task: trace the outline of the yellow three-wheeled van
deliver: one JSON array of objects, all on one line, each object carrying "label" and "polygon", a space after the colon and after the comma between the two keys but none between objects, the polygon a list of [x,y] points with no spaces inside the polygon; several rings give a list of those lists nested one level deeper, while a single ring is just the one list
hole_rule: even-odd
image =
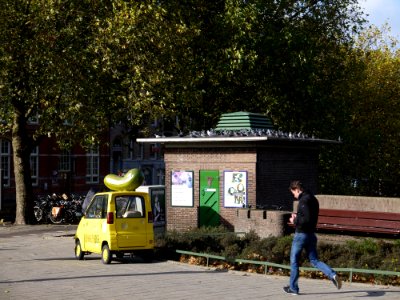
[{"label": "yellow three-wheeled van", "polygon": [[114,254],[118,259],[123,257],[125,253],[136,254],[140,256],[147,262],[152,261],[153,257],[154,247],[153,217],[149,195],[146,193],[131,191],[110,191],[95,194],[87,208],[78,226],[75,236],[75,257],[81,261],[86,254],[94,253],[101,254],[101,259],[104,264],[109,264]]}]

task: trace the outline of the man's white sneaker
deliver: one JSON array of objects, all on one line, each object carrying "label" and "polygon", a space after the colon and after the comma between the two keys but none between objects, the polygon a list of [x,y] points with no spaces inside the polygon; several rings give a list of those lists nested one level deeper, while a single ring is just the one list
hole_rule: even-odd
[{"label": "man's white sneaker", "polygon": [[292,290],[291,290],[290,286],[285,286],[284,288],[283,286],[283,290],[287,293],[293,295],[298,295],[298,292],[296,292]]},{"label": "man's white sneaker", "polygon": [[332,279],[333,284],[335,285],[337,289],[341,289],[342,285],[342,282],[339,276],[338,275],[334,275]]}]

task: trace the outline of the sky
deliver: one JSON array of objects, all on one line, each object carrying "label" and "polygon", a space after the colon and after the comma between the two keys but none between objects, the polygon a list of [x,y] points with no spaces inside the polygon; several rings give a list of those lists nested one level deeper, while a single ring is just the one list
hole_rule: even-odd
[{"label": "sky", "polygon": [[387,21],[391,29],[391,35],[399,39],[400,39],[400,0],[359,0],[359,3],[362,8],[364,8],[364,12],[369,15],[366,19],[372,24],[376,25],[379,29]]}]

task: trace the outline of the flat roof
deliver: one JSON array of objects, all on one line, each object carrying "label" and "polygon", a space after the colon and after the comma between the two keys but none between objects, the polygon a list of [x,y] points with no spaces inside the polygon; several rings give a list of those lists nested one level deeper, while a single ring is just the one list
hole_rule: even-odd
[{"label": "flat roof", "polygon": [[324,144],[339,144],[342,142],[338,141],[325,139],[313,138],[287,137],[263,136],[222,136],[190,137],[166,137],[144,138],[138,138],[136,142],[143,143],[152,143],[175,144],[187,144],[210,143],[217,143],[228,142],[232,143],[255,142],[266,142],[270,141],[279,142],[294,142]]}]

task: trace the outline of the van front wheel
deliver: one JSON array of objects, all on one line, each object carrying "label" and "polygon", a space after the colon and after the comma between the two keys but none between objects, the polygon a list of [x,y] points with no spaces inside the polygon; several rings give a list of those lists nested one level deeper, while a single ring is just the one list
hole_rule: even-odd
[{"label": "van front wheel", "polygon": [[112,254],[110,250],[108,245],[106,243],[102,248],[102,257],[101,257],[103,264],[111,264]]},{"label": "van front wheel", "polygon": [[79,240],[77,240],[75,246],[75,255],[76,259],[81,260],[83,260],[84,256],[84,251],[83,253],[82,248]]}]

